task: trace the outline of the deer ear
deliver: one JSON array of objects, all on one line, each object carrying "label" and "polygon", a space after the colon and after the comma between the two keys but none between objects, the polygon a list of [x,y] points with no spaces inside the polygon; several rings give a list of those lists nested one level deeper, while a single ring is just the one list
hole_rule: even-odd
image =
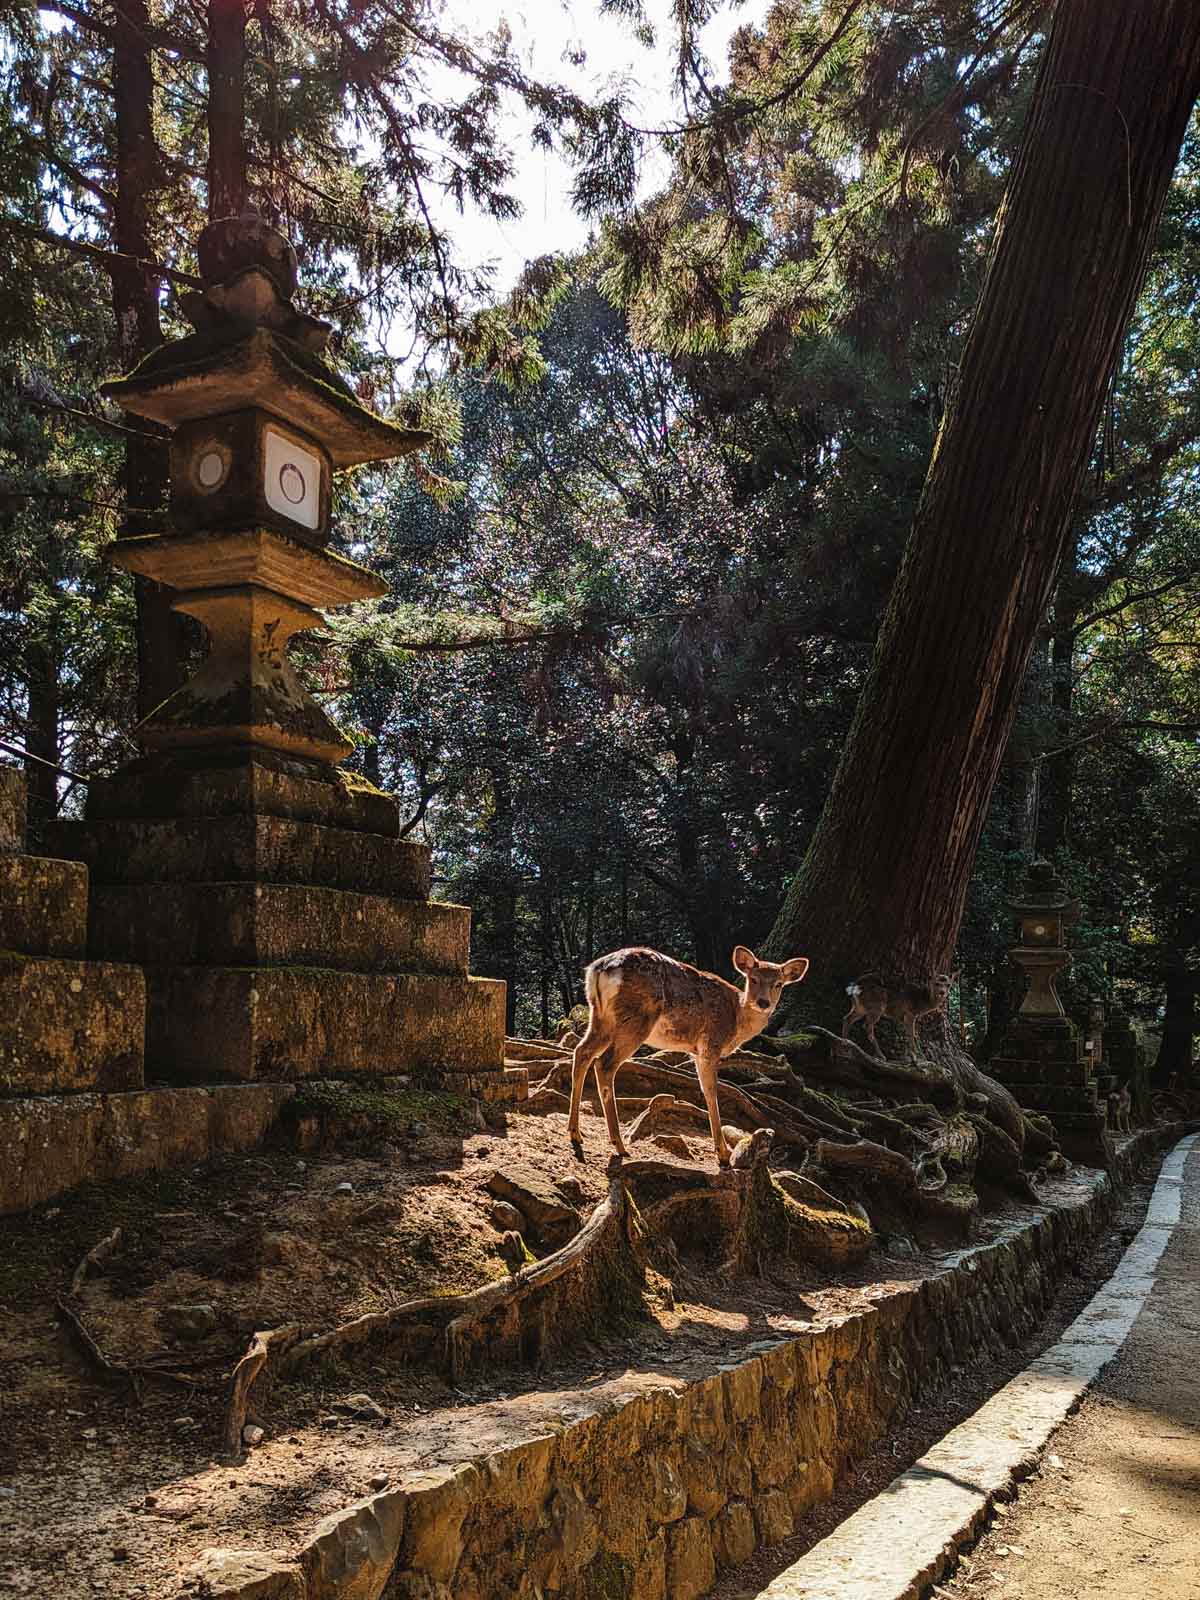
[{"label": "deer ear", "polygon": [[782,975],[784,984],[796,983],[804,979],[809,969],[810,963],[809,958],[803,957],[797,957],[782,963]]},{"label": "deer ear", "polygon": [[744,974],[748,974],[758,963],[753,953],[748,947],[738,944],[733,950],[731,960],[733,967]]}]

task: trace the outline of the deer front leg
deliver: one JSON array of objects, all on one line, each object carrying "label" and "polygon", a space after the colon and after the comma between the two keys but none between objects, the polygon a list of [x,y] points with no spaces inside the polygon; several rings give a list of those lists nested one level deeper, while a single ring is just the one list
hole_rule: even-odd
[{"label": "deer front leg", "polygon": [[724,1137],[721,1123],[717,1090],[719,1057],[698,1053],[695,1057],[696,1069],[708,1112],[715,1151],[720,1167],[728,1167],[730,1159],[730,1152]]}]

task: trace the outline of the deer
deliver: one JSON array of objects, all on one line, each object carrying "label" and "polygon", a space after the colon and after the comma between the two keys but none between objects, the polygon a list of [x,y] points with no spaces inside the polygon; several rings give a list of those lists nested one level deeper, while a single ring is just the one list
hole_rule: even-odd
[{"label": "deer", "polygon": [[916,1022],[941,1010],[947,1001],[954,979],[950,974],[936,974],[929,984],[911,984],[889,989],[878,974],[866,974],[847,986],[847,993],[851,998],[851,1008],[843,1020],[841,1036],[848,1039],[851,1027],[858,1017],[865,1018],[867,1038],[878,1055],[883,1054],[875,1035],[875,1026],[885,1015],[901,1027],[912,1053],[916,1055]]},{"label": "deer", "polygon": [[1132,1131],[1131,1124],[1132,1094],[1129,1085],[1125,1084],[1118,1090],[1108,1096],[1109,1127],[1117,1132],[1128,1133]]},{"label": "deer", "polygon": [[596,959],[585,970],[585,993],[590,1011],[586,1031],[574,1051],[568,1134],[577,1155],[582,1151],[579,1123],[583,1086],[593,1065],[611,1144],[620,1158],[626,1156],[614,1094],[616,1072],[642,1044],[685,1051],[693,1057],[708,1113],[716,1157],[721,1168],[730,1165],[730,1151],[722,1130],[717,1097],[718,1063],[765,1028],[786,986],[803,980],[811,963],[803,956],[777,963],[761,960],[746,946],[738,944],[732,952],[732,964],[745,980],[740,988],[725,979],[645,947],[623,948]]}]

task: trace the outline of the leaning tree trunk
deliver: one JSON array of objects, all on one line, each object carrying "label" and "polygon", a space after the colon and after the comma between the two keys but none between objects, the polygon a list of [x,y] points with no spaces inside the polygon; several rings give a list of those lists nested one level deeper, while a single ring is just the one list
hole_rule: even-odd
[{"label": "leaning tree trunk", "polygon": [[911,978],[949,969],[980,832],[1010,733],[1031,650],[1058,569],[1107,385],[1142,277],[1193,104],[1200,92],[1200,7],[1195,0],[1061,0],[1055,10],[1028,120],[960,370],[851,732],[809,852],[771,934],[774,953],[810,952],[819,977],[842,979],[872,967]]},{"label": "leaning tree trunk", "polygon": [[[148,36],[150,23],[147,0],[114,0],[113,62],[116,144],[115,193],[113,228],[117,257],[110,271],[121,370],[128,371],[162,342],[158,275],[145,263],[153,257],[150,233],[151,206],[159,178],[158,152],[154,134],[154,84]],[[170,591],[146,578],[134,578],[137,618],[139,715],[145,717],[183,681],[188,625],[172,611]],[[150,424],[142,423],[126,436],[123,481],[126,509],[126,532],[139,533],[152,530],[165,499],[167,483],[167,447],[165,437],[157,437]]]}]

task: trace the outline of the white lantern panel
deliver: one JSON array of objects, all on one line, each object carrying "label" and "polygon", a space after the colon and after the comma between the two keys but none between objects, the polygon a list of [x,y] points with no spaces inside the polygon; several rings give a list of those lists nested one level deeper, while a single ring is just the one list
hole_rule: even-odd
[{"label": "white lantern panel", "polygon": [[265,431],[265,499],[271,509],[314,531],[319,526],[321,499],[321,463],[318,457],[288,437],[269,427]]}]

